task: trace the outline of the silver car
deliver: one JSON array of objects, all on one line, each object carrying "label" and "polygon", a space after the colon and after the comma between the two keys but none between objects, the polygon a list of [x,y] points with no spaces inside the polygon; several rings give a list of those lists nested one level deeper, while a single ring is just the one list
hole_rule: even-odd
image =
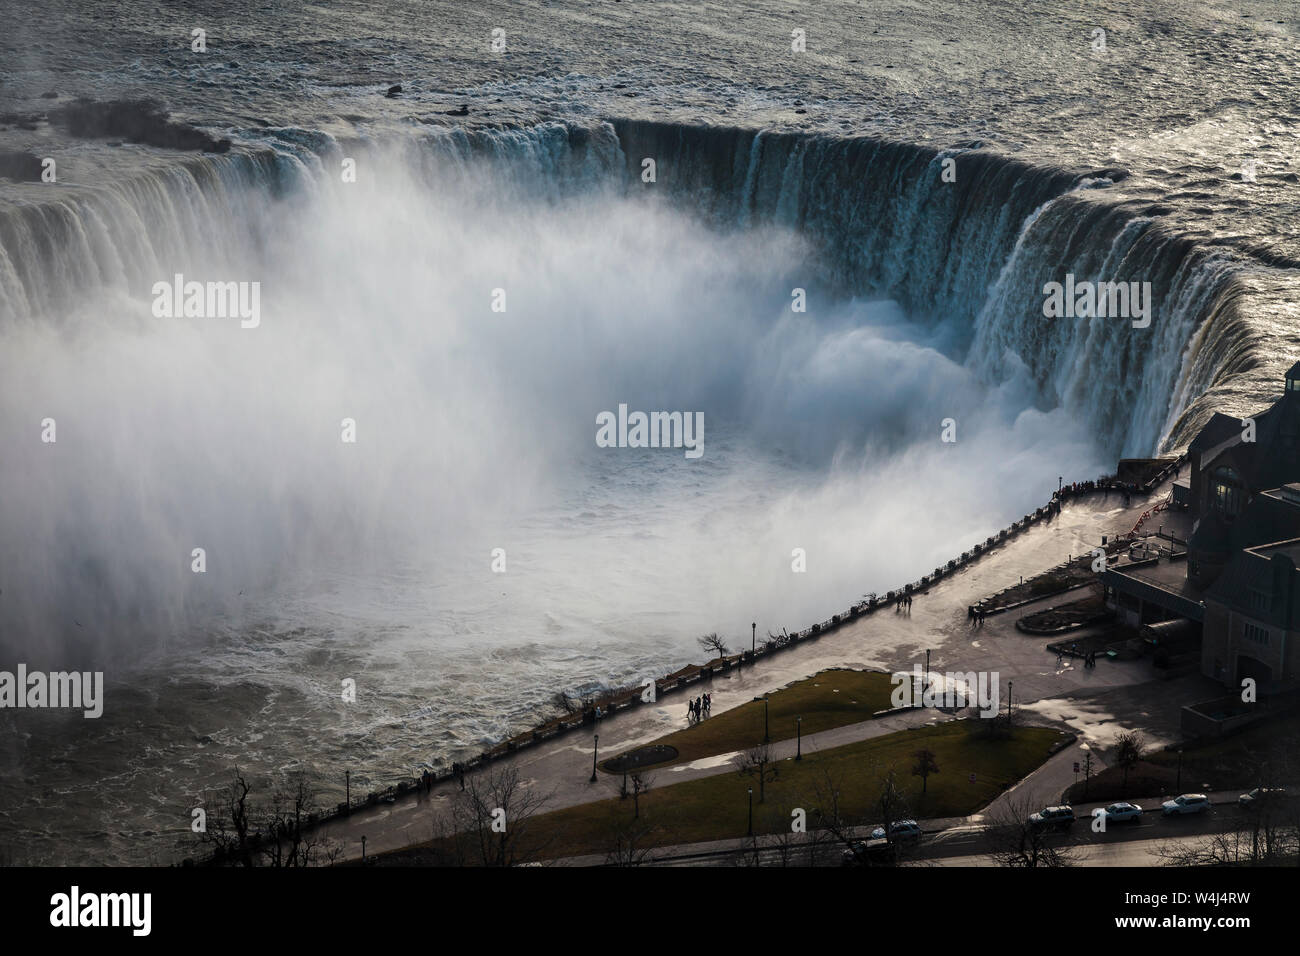
[{"label": "silver car", "polygon": [[1094,816],[1104,815],[1108,822],[1136,822],[1140,821],[1143,811],[1139,806],[1128,802],[1118,802],[1094,811]]},{"label": "silver car", "polygon": [[1164,815],[1178,815],[1202,812],[1209,808],[1210,803],[1207,795],[1196,793],[1191,794],[1184,794],[1162,804],[1162,811]]}]

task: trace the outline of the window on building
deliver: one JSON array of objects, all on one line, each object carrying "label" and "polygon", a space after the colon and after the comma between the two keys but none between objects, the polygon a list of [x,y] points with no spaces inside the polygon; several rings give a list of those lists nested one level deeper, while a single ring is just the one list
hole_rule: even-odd
[{"label": "window on building", "polygon": [[1264,646],[1269,646],[1269,632],[1264,628],[1247,622],[1244,627],[1244,635],[1246,639],[1254,643]]},{"label": "window on building", "polygon": [[1265,612],[1271,610],[1272,604],[1272,596],[1269,592],[1256,588],[1250,588],[1248,594],[1248,605],[1251,610]]},{"label": "window on building", "polygon": [[1212,507],[1226,518],[1234,518],[1240,513],[1244,505],[1244,486],[1238,474],[1232,468],[1222,467],[1214,471],[1211,485]]}]

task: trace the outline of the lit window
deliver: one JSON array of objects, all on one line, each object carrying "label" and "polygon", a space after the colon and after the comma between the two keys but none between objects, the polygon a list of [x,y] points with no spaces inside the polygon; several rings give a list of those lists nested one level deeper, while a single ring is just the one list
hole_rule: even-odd
[{"label": "lit window", "polygon": [[1226,518],[1233,518],[1241,512],[1244,502],[1244,493],[1241,480],[1235,471],[1225,467],[1214,470],[1212,487],[1212,507]]}]

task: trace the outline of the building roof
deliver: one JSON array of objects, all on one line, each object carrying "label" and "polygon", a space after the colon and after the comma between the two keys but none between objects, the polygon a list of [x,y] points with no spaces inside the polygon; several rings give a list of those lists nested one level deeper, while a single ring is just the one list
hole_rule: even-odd
[{"label": "building roof", "polygon": [[1215,447],[1242,432],[1241,420],[1235,417],[1215,412],[1207,423],[1203,426],[1189,446],[1189,450],[1195,452],[1201,452]]},{"label": "building roof", "polygon": [[[1252,416],[1255,424],[1254,441],[1237,441],[1212,460],[1200,462],[1202,468],[1213,466],[1221,459],[1240,474],[1241,479],[1250,492],[1277,487],[1300,480],[1300,392],[1288,391],[1269,408]],[[1216,413],[1191,444],[1191,450],[1204,453],[1232,439],[1234,433],[1243,434],[1242,420]],[[1296,373],[1300,377],[1300,362]]]}]

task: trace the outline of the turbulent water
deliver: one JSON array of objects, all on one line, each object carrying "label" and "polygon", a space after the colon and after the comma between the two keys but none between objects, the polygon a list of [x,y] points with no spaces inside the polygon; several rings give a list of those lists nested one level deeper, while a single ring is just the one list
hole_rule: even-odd
[{"label": "turbulent water", "polygon": [[[560,66],[537,37],[622,36],[624,12],[574,6],[506,21],[521,38],[508,69],[456,51],[455,30],[491,31],[492,14],[449,13],[435,51],[399,41],[405,8],[316,7],[292,23],[270,6],[258,15],[289,39],[269,45],[228,23],[222,54],[195,66],[186,51],[156,52],[189,18],[117,13],[110,43],[94,4],[66,12],[41,39],[11,40],[5,86],[14,100],[0,147],[59,158],[60,182],[2,184],[0,258],[0,667],[105,669],[110,703],[99,721],[28,711],[1,715],[0,838],[22,860],[170,860],[181,853],[189,807],[236,763],[264,774],[306,766],[334,793],[345,767],[364,788],[473,751],[528,723],[555,690],[628,683],[692,660],[698,633],[799,627],[930,569],[1047,498],[1057,474],[1092,478],[1120,457],[1183,446],[1210,410],[1268,402],[1292,332],[1295,257],[1284,229],[1296,177],[1282,161],[1297,125],[1278,103],[1254,147],[1263,160],[1249,200],[1227,154],[1215,174],[1203,152],[1241,118],[1232,105],[1169,125],[1194,71],[1166,59],[1165,152],[1133,141],[1092,155],[1046,138],[1038,102],[974,115],[864,85],[875,114],[857,130],[824,119],[852,99],[818,84],[861,71],[847,51],[777,87],[763,58],[744,68],[734,51],[758,40],[719,36],[711,68],[731,56],[731,79],[675,84],[679,106],[644,108],[621,94],[668,95],[628,35],[622,59],[596,44],[582,73]],[[220,155],[86,139],[53,114],[71,91],[113,98],[162,93],[187,121],[234,142]],[[703,412],[705,453],[596,447],[596,414],[618,408]],[[1065,278],[1152,283],[1152,321],[1044,319],[1042,287]],[[156,318],[152,287],[174,276],[261,283],[261,320]],[[1209,29],[1277,69],[1291,67],[1272,19],[1247,38],[1215,13],[1197,12]],[[408,83],[407,102],[376,98],[374,58],[392,50],[383,78],[461,66],[461,84]],[[909,83],[919,66],[895,30],[893,61]],[[986,39],[974,26],[956,47],[979,59]],[[1037,81],[1042,66],[1006,61],[1003,72]],[[69,52],[79,44],[104,47],[94,68]],[[83,86],[41,103],[61,75]],[[465,129],[441,109],[472,101]],[[338,700],[344,678],[357,680],[357,703]],[[40,442],[43,419],[57,421],[57,442]],[[205,548],[207,571],[192,573],[192,548]],[[808,573],[791,573],[793,550],[807,553]],[[356,443],[340,441],[343,419],[356,421]],[[955,419],[958,441],[940,441],[944,420]]]}]

